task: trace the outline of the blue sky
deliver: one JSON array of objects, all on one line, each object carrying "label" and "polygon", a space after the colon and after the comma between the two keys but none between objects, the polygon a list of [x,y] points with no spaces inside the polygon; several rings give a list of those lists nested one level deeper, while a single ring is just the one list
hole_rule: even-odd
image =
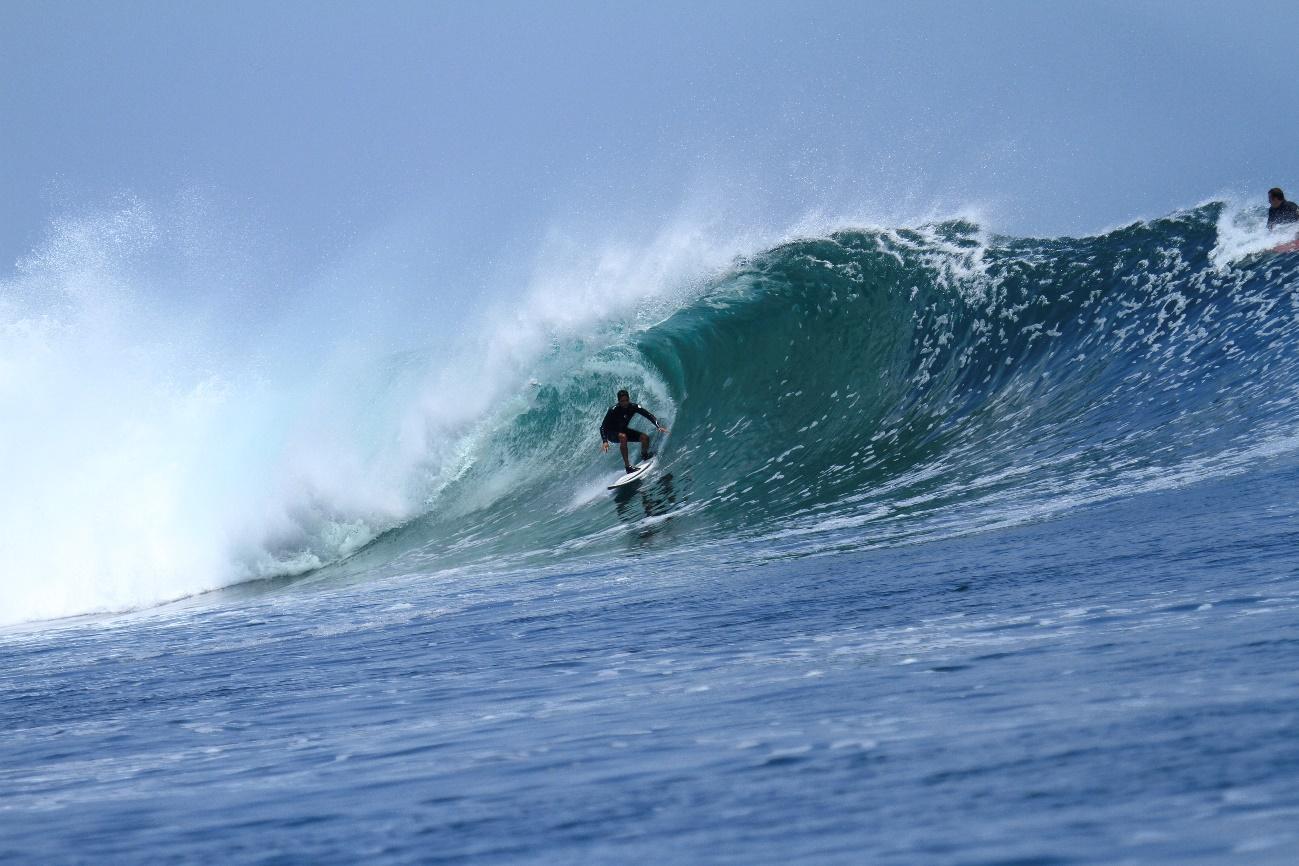
[{"label": "blue sky", "polygon": [[[765,222],[792,218],[804,210],[901,215],[980,207],[1001,231],[1040,234],[1094,230],[1181,207],[1227,191],[1259,196],[1274,183],[1299,189],[1299,70],[1293,46],[1299,34],[1299,4],[1162,2],[434,3],[82,3],[6,0],[0,9],[0,252],[5,269],[39,243],[52,218],[135,196],[158,206],[194,198],[261,237],[292,272],[317,270],[378,226],[404,226],[406,256],[423,268],[464,270],[456,256],[479,256],[559,222],[646,222],[702,189]],[[411,246],[410,237],[437,237],[436,243]]]}]

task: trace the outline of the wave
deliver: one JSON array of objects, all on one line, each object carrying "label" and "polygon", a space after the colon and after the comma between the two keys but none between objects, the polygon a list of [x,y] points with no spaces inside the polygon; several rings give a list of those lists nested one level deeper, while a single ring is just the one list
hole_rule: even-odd
[{"label": "wave", "polygon": [[[559,562],[628,550],[665,552],[728,562],[903,543],[1008,525],[1102,500],[1233,471],[1294,444],[1299,257],[1253,256],[1224,260],[1222,224],[1238,215],[1214,204],[1088,238],[1021,239],[992,236],[974,223],[956,221],[915,229],[844,231],[784,244],[743,260],[666,319],[570,364],[575,353],[556,346],[549,366],[561,372],[538,380],[519,404],[482,424],[452,480],[431,499],[424,517],[381,540],[358,565],[366,569],[388,561],[414,568]],[[618,461],[595,456],[595,426],[619,386],[671,420],[672,433],[662,445],[658,480],[610,502],[602,483]]]},{"label": "wave", "polygon": [[[447,361],[424,351],[390,355],[288,401],[282,389],[208,382],[172,395],[166,413],[143,410],[145,437],[104,477],[116,493],[145,500],[145,518],[112,521],[72,508],[41,525],[8,508],[4,520],[39,540],[4,562],[6,606],[14,619],[143,604],[246,579],[314,571],[322,581],[353,574],[550,565],[566,567],[626,551],[722,564],[906,543],[1009,525],[1103,500],[1237,470],[1294,445],[1299,256],[1257,255],[1266,240],[1251,220],[1221,203],[1085,238],[1011,239],[962,220],[911,228],[846,229],[794,240],[714,266],[699,265],[687,292],[653,292],[637,318],[594,305],[580,317],[565,311],[565,288],[549,284],[547,303],[559,311],[522,337],[489,335],[488,350]],[[619,460],[599,454],[596,427],[620,386],[669,421],[657,475],[639,489],[614,497],[603,489]],[[58,335],[105,331],[97,311],[92,329],[14,313],[6,310],[11,345],[25,320],[30,350],[83,357]],[[186,484],[196,424],[206,445],[235,431],[247,448],[219,447],[223,496],[212,507],[212,483]],[[59,491],[43,498],[45,515],[77,500],[57,447],[22,482]],[[93,387],[141,408],[155,379],[120,367]],[[98,528],[77,561],[49,565],[55,544],[78,537],[85,525]],[[11,355],[7,397],[31,388],[21,374],[50,371]],[[90,554],[99,549],[122,552],[109,571]],[[121,460],[121,447],[92,453]],[[165,360],[146,351],[145,366]]]}]

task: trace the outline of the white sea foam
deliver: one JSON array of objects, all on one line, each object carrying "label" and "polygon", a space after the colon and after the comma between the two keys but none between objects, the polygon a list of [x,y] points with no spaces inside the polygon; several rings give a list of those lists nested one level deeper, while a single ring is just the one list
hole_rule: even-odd
[{"label": "white sea foam", "polygon": [[1266,226],[1265,210],[1256,203],[1249,204],[1233,199],[1227,201],[1219,216],[1217,224],[1217,243],[1209,256],[1216,268],[1224,269],[1248,257],[1269,251],[1282,242],[1292,239],[1292,235],[1269,231]]},{"label": "white sea foam", "polygon": [[[701,290],[708,275],[727,265],[753,238],[684,213],[655,228],[596,241],[556,229],[544,241],[518,289],[503,288],[499,304],[452,327],[441,321],[428,330],[460,337],[406,358],[395,366],[381,332],[358,339],[348,316],[388,302],[379,288],[337,284],[344,278],[359,279],[356,268],[334,267],[328,276],[305,280],[299,302],[278,304],[277,314],[246,334],[247,323],[205,319],[185,304],[214,286],[185,284],[195,273],[187,246],[201,226],[179,230],[163,215],[134,199],[109,212],[55,221],[44,244],[0,284],[0,471],[8,488],[0,503],[0,624],[144,606],[259,577],[301,573],[354,552],[382,532],[435,505],[439,491],[475,464],[500,426],[527,404],[529,377],[544,375],[546,362],[571,364],[623,335],[659,321]],[[522,461],[486,479],[464,510],[508,493],[523,474],[540,469]],[[325,297],[313,298],[313,289],[329,284]],[[336,308],[313,314],[312,303]],[[568,342],[576,353],[554,352]]]}]

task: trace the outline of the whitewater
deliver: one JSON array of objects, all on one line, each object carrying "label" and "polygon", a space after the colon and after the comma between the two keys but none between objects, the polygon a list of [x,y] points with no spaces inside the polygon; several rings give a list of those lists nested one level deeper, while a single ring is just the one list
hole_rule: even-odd
[{"label": "whitewater", "polygon": [[[193,240],[141,204],[65,222],[0,285],[0,528],[0,722],[0,858],[23,862],[764,862],[979,864],[1289,863],[1299,842],[1299,593],[1294,484],[1299,475],[1299,255],[1273,255],[1257,209],[1217,201],[1084,237],[1007,237],[972,216],[916,222],[810,221],[790,231],[735,233],[680,222],[634,244],[553,244],[515,297],[397,349],[377,330],[339,328],[366,304],[332,312],[309,297],[272,315],[175,298],[173,282],[192,274]],[[655,472],[639,487],[609,493],[619,460],[599,453],[598,423],[620,387],[667,423]]]}]

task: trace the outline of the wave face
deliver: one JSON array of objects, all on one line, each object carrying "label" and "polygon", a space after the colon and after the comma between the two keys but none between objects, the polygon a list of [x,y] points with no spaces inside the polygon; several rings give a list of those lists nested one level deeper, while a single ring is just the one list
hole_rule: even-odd
[{"label": "wave face", "polygon": [[[13,285],[6,298],[0,399],[40,422],[10,428],[10,455],[32,496],[9,498],[3,517],[15,537],[3,560],[5,619],[28,619],[149,604],[244,580],[311,572],[321,581],[462,569],[577,568],[587,558],[670,556],[698,568],[923,541],[1010,525],[1096,502],[1241,470],[1262,457],[1295,448],[1299,257],[1256,254],[1268,241],[1219,203],[1084,239],[1006,239],[962,220],[913,229],[845,230],[789,242],[736,261],[673,307],[655,295],[656,323],[632,324],[607,315],[570,317],[578,326],[503,340],[532,352],[522,361],[489,345],[478,367],[463,359],[433,375],[419,353],[385,357],[316,388],[285,389],[261,377],[211,376],[198,364],[190,386],[177,388],[176,340],[141,349],[133,334],[165,331],[153,320],[130,326],[132,306],[111,302],[117,283],[79,297],[72,317],[24,314]],[[620,386],[663,418],[672,430],[659,444],[659,472],[638,489],[614,496],[604,486],[621,470],[616,454],[600,455],[596,427]],[[77,256],[64,283],[84,287],[87,256]]]},{"label": "wave face", "polygon": [[[601,348],[557,345],[525,398],[480,426],[450,481],[431,497],[426,515],[381,539],[352,563],[360,572],[384,563],[402,570],[554,562],[633,551],[642,555],[687,554],[692,564],[719,564],[913,542],[994,528],[1116,497],[1236,471],[1263,457],[1294,447],[1299,256],[1245,256],[1225,262],[1221,240],[1225,208],[1217,204],[1085,239],[1017,239],[988,236],[977,225],[957,221],[917,230],[849,231],[788,243],[740,262],[667,319]],[[621,469],[616,456],[598,458],[596,426],[619,386],[666,419],[673,429],[661,445],[660,474],[634,493],[612,496],[603,485]]]}]

